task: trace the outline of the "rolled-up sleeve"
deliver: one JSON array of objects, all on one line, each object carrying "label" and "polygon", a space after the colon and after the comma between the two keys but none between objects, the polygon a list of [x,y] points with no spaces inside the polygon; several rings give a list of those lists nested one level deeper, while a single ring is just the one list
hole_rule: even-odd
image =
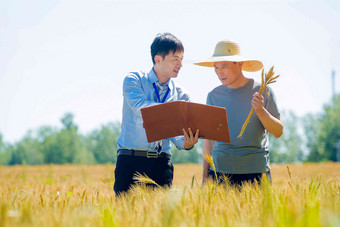
[{"label": "rolled-up sleeve", "polygon": [[174,137],[170,138],[171,142],[175,145],[178,150],[182,150],[185,149],[184,146],[184,136],[176,136],[178,137]]}]

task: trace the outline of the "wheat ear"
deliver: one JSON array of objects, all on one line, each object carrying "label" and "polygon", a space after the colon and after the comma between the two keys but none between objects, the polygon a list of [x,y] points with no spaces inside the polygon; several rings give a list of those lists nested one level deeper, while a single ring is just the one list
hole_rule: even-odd
[{"label": "wheat ear", "polygon": [[204,156],[204,158],[209,164],[212,168],[215,174],[215,176],[218,183],[218,180],[215,166],[213,160],[212,156],[207,154],[207,155]]},{"label": "wheat ear", "polygon": [[137,172],[135,175],[134,173],[133,180],[135,180],[139,183],[144,184],[152,184],[158,186],[160,188],[162,187],[155,182],[155,181],[150,178],[144,173],[144,175],[140,174],[142,173]]}]

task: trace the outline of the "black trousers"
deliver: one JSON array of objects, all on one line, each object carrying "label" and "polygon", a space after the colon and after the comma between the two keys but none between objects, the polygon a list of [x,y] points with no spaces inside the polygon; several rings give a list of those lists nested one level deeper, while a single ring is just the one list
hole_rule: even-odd
[{"label": "black trousers", "polygon": [[114,190],[116,195],[120,195],[121,193],[126,192],[136,183],[133,178],[135,174],[139,173],[144,175],[145,174],[150,178],[156,182],[160,186],[167,187],[171,187],[173,179],[173,173],[174,169],[170,159],[166,158],[151,158],[135,156],[123,155],[119,155],[117,159],[116,167],[115,172],[115,177]]},{"label": "black trousers", "polygon": [[[268,182],[272,183],[270,182],[272,181],[271,177],[271,174],[269,170],[268,172],[264,173],[260,173],[242,174],[228,174],[217,172],[218,183],[221,184],[221,183],[225,183],[224,178],[227,177],[230,184],[234,186],[242,186],[242,184],[247,182],[251,183],[255,183],[255,181],[260,184],[263,177],[267,177]],[[215,171],[209,170],[209,175],[214,179],[212,180],[216,181]]]}]

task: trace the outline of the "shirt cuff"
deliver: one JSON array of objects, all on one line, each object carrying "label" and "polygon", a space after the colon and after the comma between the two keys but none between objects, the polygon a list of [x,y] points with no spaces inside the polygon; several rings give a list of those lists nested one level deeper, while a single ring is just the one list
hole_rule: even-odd
[{"label": "shirt cuff", "polygon": [[184,147],[184,150],[190,150],[194,148],[194,144],[192,147],[188,148],[188,149]]}]

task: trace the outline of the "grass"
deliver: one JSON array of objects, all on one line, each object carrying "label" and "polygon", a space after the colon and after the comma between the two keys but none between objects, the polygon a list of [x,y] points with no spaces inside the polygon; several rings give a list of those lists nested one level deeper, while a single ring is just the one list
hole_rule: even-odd
[{"label": "grass", "polygon": [[322,164],[296,164],[286,165],[272,165],[272,171],[273,181],[272,185],[266,184],[262,187],[246,185],[240,190],[227,186],[218,187],[211,182],[201,187],[201,166],[193,164],[183,165],[175,165],[174,186],[170,189],[148,189],[143,184],[134,188],[129,194],[116,199],[112,190],[114,179],[114,165],[82,166],[71,165],[27,166],[14,166],[10,167],[0,166],[0,226],[340,226],[340,163],[326,163]]}]

